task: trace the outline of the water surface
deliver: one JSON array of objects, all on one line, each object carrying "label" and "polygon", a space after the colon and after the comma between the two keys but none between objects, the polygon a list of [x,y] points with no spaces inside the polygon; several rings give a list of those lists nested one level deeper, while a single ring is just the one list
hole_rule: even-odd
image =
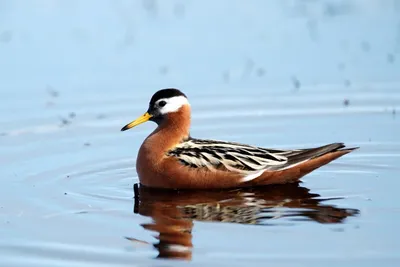
[{"label": "water surface", "polygon": [[[139,182],[135,170],[135,159],[139,145],[155,125],[147,124],[125,133],[119,132],[120,126],[136,115],[128,108],[122,115],[118,109],[120,103],[103,105],[105,117],[98,117],[85,106],[75,106],[76,117],[68,118],[69,123],[64,125],[54,116],[43,117],[33,125],[29,125],[29,114],[17,129],[11,129],[1,138],[2,156],[1,218],[3,223],[0,249],[3,261],[16,266],[34,263],[38,265],[89,266],[102,263],[117,265],[145,264],[153,258],[191,259],[193,263],[216,263],[230,265],[239,261],[252,261],[256,265],[262,265],[263,261],[272,260],[279,262],[301,259],[322,262],[329,260],[344,260],[348,263],[367,260],[397,260],[400,244],[395,233],[400,210],[395,198],[399,182],[396,178],[400,171],[398,166],[400,129],[397,116],[388,106],[398,106],[400,95],[392,91],[387,91],[391,98],[380,99],[372,92],[362,92],[362,99],[352,98],[352,104],[344,106],[340,100],[344,95],[334,94],[327,101],[326,94],[320,96],[315,92],[278,94],[263,98],[256,93],[230,96],[230,100],[225,103],[213,103],[201,100],[210,94],[191,93],[193,112],[193,136],[237,141],[271,147],[308,147],[336,141],[344,141],[351,146],[358,145],[360,149],[304,177],[301,184],[253,189],[203,192],[173,192],[153,191],[140,187],[135,198],[134,185]],[[278,106],[291,104],[292,108],[279,111]],[[52,115],[56,107],[43,107]]]}]

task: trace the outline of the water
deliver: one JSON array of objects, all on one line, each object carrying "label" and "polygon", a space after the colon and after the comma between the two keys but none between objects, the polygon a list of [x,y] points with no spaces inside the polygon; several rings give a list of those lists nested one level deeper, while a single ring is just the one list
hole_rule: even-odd
[{"label": "water", "polygon": [[[336,6],[329,1],[314,2],[302,1],[252,1],[248,6],[239,1],[211,3],[169,1],[161,2],[101,1],[34,1],[30,2],[2,1],[0,5],[0,167],[0,266],[177,266],[188,262],[192,265],[263,266],[268,262],[277,266],[310,265],[374,266],[378,265],[395,266],[399,264],[400,239],[397,229],[400,218],[400,209],[397,193],[399,187],[400,127],[399,119],[400,91],[398,48],[398,11],[396,1],[371,1],[369,5],[359,0]],[[167,192],[134,187],[139,182],[135,170],[135,160],[139,146],[156,125],[147,123],[127,132],[119,132],[121,127],[145,111],[151,95],[158,89],[171,86],[180,88],[188,95],[193,111],[192,136],[235,141],[273,148],[310,147],[338,141],[361,148],[304,177],[299,185],[279,186],[241,190],[198,192]]]}]

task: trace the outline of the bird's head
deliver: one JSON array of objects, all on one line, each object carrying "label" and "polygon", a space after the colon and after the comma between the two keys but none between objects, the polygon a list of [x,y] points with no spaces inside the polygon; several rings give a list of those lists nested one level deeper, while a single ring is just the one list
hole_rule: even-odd
[{"label": "bird's head", "polygon": [[177,89],[169,88],[157,91],[151,98],[147,112],[135,120],[129,123],[122,128],[121,131],[127,130],[147,121],[154,121],[159,125],[170,115],[179,111],[184,107],[189,105],[186,95]]}]

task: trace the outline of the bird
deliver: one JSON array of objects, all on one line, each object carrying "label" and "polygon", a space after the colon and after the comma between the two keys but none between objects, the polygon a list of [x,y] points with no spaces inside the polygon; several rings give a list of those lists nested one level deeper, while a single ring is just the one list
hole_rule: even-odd
[{"label": "bird", "polygon": [[156,122],[157,126],[155,130],[146,137],[139,149],[136,161],[136,169],[141,186],[164,189],[196,189],[201,190],[242,188],[298,182],[303,176],[332,161],[359,148],[355,147],[349,148],[342,143],[333,143],[317,147],[296,149],[271,149],[233,142],[193,138],[190,133],[191,119],[191,106],[186,95],[177,88],[167,88],[156,91],[150,100],[148,110],[141,116],[124,126],[120,131],[125,131],[148,121]]}]

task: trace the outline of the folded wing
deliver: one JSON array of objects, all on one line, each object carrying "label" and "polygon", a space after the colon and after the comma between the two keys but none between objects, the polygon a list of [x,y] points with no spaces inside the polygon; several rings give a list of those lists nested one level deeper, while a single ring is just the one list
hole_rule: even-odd
[{"label": "folded wing", "polygon": [[249,175],[263,171],[272,170],[281,170],[289,168],[308,160],[345,147],[342,143],[335,143],[324,146],[309,149],[283,150],[262,148],[238,143],[210,140],[190,139],[181,143],[173,149],[168,152],[168,156],[176,157],[182,164],[194,168],[200,168],[205,167],[209,169],[219,169],[241,173],[245,175]]}]

